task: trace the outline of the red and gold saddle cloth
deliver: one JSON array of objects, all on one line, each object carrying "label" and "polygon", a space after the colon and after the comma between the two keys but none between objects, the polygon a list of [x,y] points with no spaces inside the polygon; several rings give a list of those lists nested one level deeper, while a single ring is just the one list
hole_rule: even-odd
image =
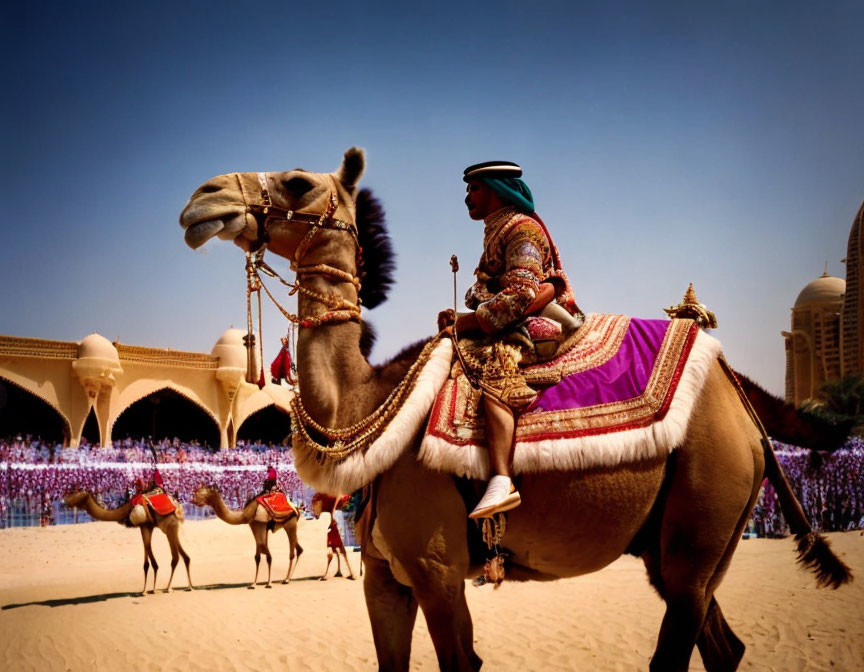
[{"label": "red and gold saddle cloth", "polygon": [[175,511],[175,505],[167,494],[158,488],[149,492],[136,495],[132,498],[131,502],[133,506],[140,505],[148,506],[156,513],[163,516],[171,514]]},{"label": "red and gold saddle cloth", "polygon": [[296,506],[290,502],[284,493],[280,492],[276,492],[256,497],[256,501],[266,509],[270,516],[276,520],[284,520],[293,516],[299,516],[299,512]]},{"label": "red and gold saddle cloth", "polygon": [[[540,390],[537,400],[517,418],[513,473],[577,469],[613,465],[667,454],[683,441],[690,412],[713,363],[720,354],[720,344],[690,320],[643,320],[620,315],[590,314],[554,360],[527,366],[522,370],[529,385]],[[435,399],[421,449],[420,460],[431,468],[476,478],[487,478],[489,471],[480,392],[472,388],[457,363]]]}]

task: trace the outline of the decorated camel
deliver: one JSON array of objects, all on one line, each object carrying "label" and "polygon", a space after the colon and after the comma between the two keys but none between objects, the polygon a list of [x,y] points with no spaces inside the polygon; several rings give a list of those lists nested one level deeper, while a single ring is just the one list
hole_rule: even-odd
[{"label": "decorated camel", "polygon": [[332,561],[335,555],[337,566],[334,577],[342,577],[340,557],[344,559],[348,573],[348,579],[354,580],[355,578],[338,526],[335,520],[335,511],[343,509],[350,499],[349,495],[335,496],[320,492],[313,495],[311,510],[317,520],[324,513],[330,514],[330,521],[327,534],[327,564],[320,580],[327,580],[327,575]]},{"label": "decorated camel", "polygon": [[181,526],[186,518],[181,503],[169,495],[165,495],[173,506],[173,511],[169,513],[162,513],[145,504],[138,504],[134,498],[115,509],[104,509],[89,491],[78,490],[65,495],[64,500],[67,506],[82,509],[96,520],[117,522],[130,527],[140,528],[144,549],[144,587],[141,594],[146,594],[148,570],[151,564],[153,568],[153,588],[151,592],[155,593],[158,567],[151,545],[153,529],[160,529],[167,537],[171,553],[171,571],[165,592],[170,592],[174,573],[181,555],[187,571],[188,591],[193,588],[190,571],[190,558],[183,548],[180,539]]},{"label": "decorated camel", "polygon": [[298,542],[297,534],[298,514],[297,510],[289,506],[283,510],[271,510],[257,498],[252,498],[241,510],[232,510],[225,503],[218,489],[214,486],[200,486],[193,495],[192,502],[198,506],[210,506],[221,520],[232,525],[249,525],[255,541],[255,574],[252,582],[247,588],[252,589],[256,588],[261,556],[265,555],[267,562],[267,577],[266,588],[272,588],[271,579],[272,558],[268,542],[268,532],[275,532],[284,529],[288,537],[290,549],[289,568],[282,584],[290,583],[303,549]]},{"label": "decorated camel", "polygon": [[[474,650],[473,627],[465,596],[465,579],[481,571],[485,550],[468,515],[489,472],[477,419],[469,414],[453,424],[453,413],[467,408],[471,390],[460,382],[451,339],[444,333],[376,368],[365,359],[360,305],[371,309],[384,300],[390,280],[389,242],[368,193],[356,187],[364,169],[364,152],[352,147],[336,172],[237,173],[218,176],[198,187],[180,217],[187,244],[195,249],[214,236],[233,242],[247,252],[250,267],[273,271],[260,259],[264,249],[288,260],[297,274],[298,315],[286,314],[300,324],[297,358],[300,391],[293,403],[295,460],[299,476],[318,490],[336,494],[372,484],[371,501],[363,515],[364,592],[380,669],[407,671],[418,605],[424,613],[442,670],[477,670],[483,662]],[[501,554],[508,576],[521,580],[552,580],[598,571],[626,552],[643,559],[650,582],[667,604],[650,669],[685,671],[696,646],[708,671],[736,669],[746,648],[728,625],[715,596],[757,497],[764,473],[775,485],[787,520],[798,539],[799,560],[816,571],[818,583],[835,587],[850,579],[850,572],[807,522],[754,415],[748,409],[714,339],[688,319],[645,327],[662,330],[661,348],[679,353],[645,384],[666,391],[645,401],[651,419],[635,421],[632,405],[620,404],[619,412],[633,421],[606,435],[590,423],[613,422],[559,410],[558,417],[574,417],[572,434],[560,440],[523,439],[531,427],[518,427],[513,465],[523,503],[508,513]],[[572,339],[584,359],[620,350],[633,325],[621,316],[590,316]],[[573,375],[588,374],[578,358],[568,362]],[[430,317],[442,306],[429,306]]]}]

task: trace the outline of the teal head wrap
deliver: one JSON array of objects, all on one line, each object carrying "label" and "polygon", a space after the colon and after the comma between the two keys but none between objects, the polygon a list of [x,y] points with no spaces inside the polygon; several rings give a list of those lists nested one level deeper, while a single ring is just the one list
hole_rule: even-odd
[{"label": "teal head wrap", "polygon": [[515,206],[518,211],[524,214],[532,214],[535,210],[533,196],[528,186],[522,179],[513,177],[479,177],[479,180],[486,184],[498,194],[505,203]]}]

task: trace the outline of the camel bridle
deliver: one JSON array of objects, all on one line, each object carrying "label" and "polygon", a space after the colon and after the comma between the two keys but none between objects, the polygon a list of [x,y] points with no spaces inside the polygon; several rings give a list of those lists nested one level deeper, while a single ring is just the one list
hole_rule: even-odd
[{"label": "camel bridle", "polygon": [[[359,294],[361,281],[358,275],[325,263],[303,264],[304,259],[321,230],[341,231],[350,235],[354,246],[356,270],[362,266],[362,250],[359,243],[356,222],[338,219],[334,216],[339,204],[335,179],[330,175],[325,176],[332,182],[326,207],[323,213],[300,212],[273,204],[268,185],[268,173],[257,172],[256,176],[260,189],[257,199],[249,196],[240,173],[234,174],[247,213],[252,215],[257,224],[257,236],[246,256],[247,304],[247,335],[243,338],[247,350],[247,382],[263,384],[263,339],[259,342],[260,376],[256,375],[252,354],[255,344],[253,325],[252,294],[257,295],[258,311],[258,333],[262,334],[261,297],[262,289],[284,317],[292,323],[304,328],[308,328],[361,320],[360,298],[354,303],[335,293],[324,293],[313,290],[303,283],[303,278],[315,275],[328,278],[339,284],[351,284]],[[270,226],[275,223],[291,224],[296,222],[308,226],[308,231],[295,250],[290,261],[290,269],[297,275],[294,282],[286,280],[263,260],[270,238]],[[290,289],[289,296],[300,293],[325,306],[326,310],[320,314],[303,316],[288,311],[282,306],[262,280],[261,273],[276,279]]]},{"label": "camel bridle", "polygon": [[[254,217],[258,226],[258,234],[252,249],[246,256],[247,283],[250,293],[263,289],[274,304],[287,319],[301,327],[311,327],[348,321],[360,321],[360,301],[355,303],[335,294],[325,294],[315,291],[304,285],[303,276],[317,275],[327,277],[339,283],[350,283],[359,292],[361,288],[360,277],[351,272],[322,263],[304,265],[303,260],[321,230],[341,231],[350,234],[354,245],[356,265],[358,269],[362,266],[362,252],[359,244],[357,227],[354,222],[338,219],[333,216],[338,206],[335,183],[332,176],[326,176],[333,182],[325,211],[321,213],[301,212],[284,208],[273,204],[267,181],[269,174],[258,172],[257,178],[261,188],[260,200],[249,198],[239,173],[235,173],[247,213]],[[308,231],[297,247],[290,262],[290,268],[298,276],[295,282],[286,281],[262,259],[270,239],[270,226],[275,223],[291,224],[296,222],[308,226]],[[282,307],[261,280],[260,272],[277,279],[291,289],[289,296],[299,292],[327,306],[328,310],[319,315],[303,317],[289,312]]]}]

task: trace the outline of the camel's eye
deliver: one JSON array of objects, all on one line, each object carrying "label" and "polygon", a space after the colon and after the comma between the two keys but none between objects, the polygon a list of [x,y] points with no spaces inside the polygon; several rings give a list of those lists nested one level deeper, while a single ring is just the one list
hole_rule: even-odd
[{"label": "camel's eye", "polygon": [[200,187],[198,191],[203,194],[214,193],[219,191],[222,189],[218,185],[206,184]]},{"label": "camel's eye", "polygon": [[300,177],[293,177],[282,182],[282,185],[287,192],[296,198],[301,196],[311,190],[314,185],[307,179]]}]

